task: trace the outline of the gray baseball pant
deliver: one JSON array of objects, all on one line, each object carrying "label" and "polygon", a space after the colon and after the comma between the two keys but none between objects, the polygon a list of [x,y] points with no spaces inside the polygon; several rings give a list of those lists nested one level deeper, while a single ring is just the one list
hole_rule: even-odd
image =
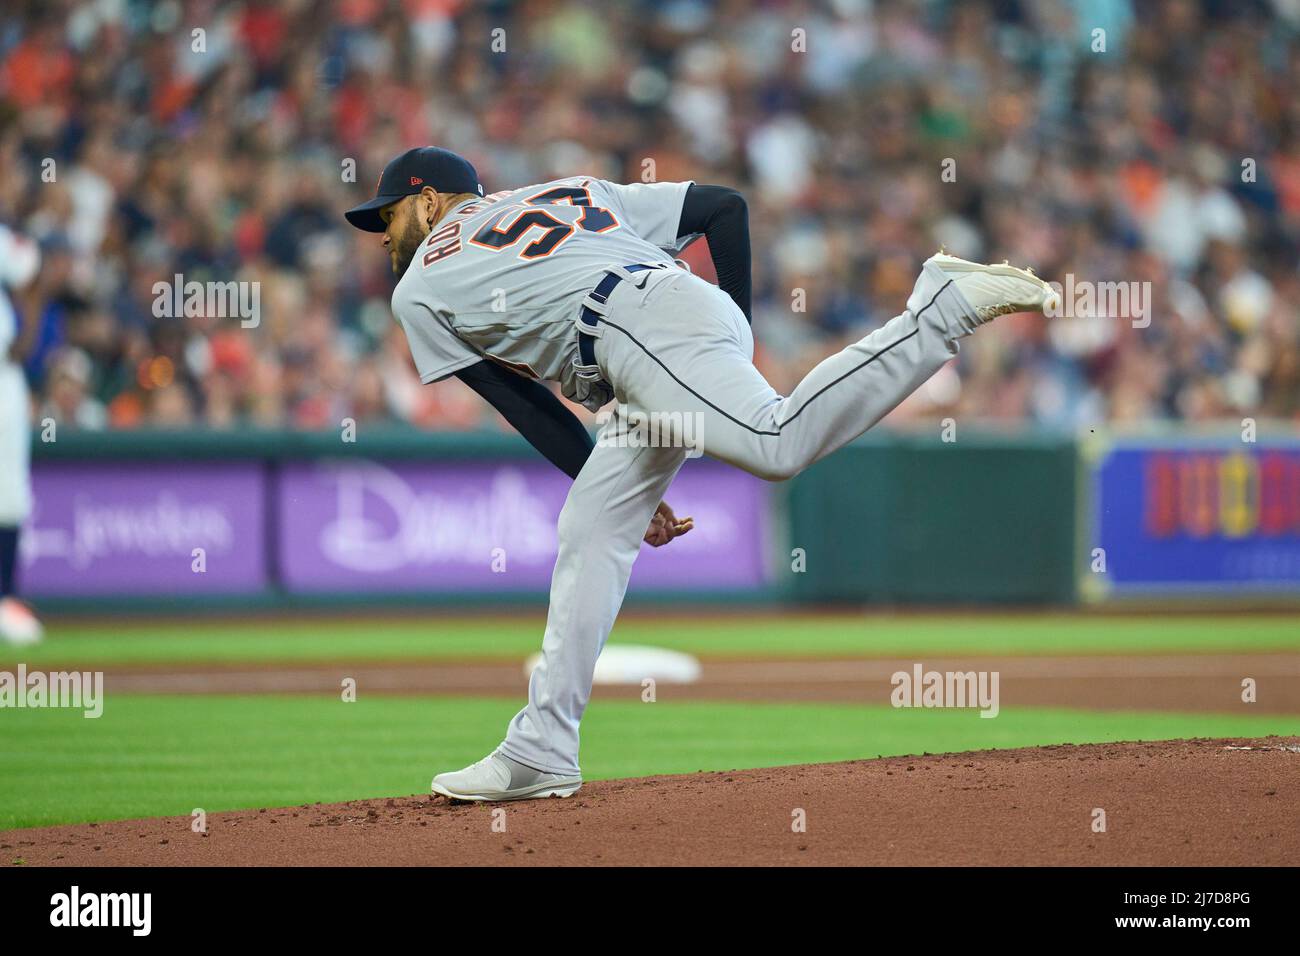
[{"label": "gray baseball pant", "polygon": [[[865,432],[958,352],[957,340],[974,330],[972,309],[946,275],[935,266],[926,265],[902,314],[817,366],[785,398],[777,394],[752,363],[753,337],[744,315],[724,291],[677,268],[635,274],[619,284],[608,299],[596,344],[596,359],[626,413],[609,418],[599,435],[596,448],[573,484],[559,519],[559,551],[553,574],[541,662],[531,675],[528,704],[511,721],[501,750],[513,759],[542,771],[578,775],[579,724],[590,696],[595,664],[615,621],[646,527],[688,453],[679,440],[693,434],[705,453],[768,480],[786,480]],[[656,445],[646,446],[644,429],[631,441],[627,432],[650,420],[664,423]],[[692,415],[694,431],[673,432],[670,423],[683,422]]]}]

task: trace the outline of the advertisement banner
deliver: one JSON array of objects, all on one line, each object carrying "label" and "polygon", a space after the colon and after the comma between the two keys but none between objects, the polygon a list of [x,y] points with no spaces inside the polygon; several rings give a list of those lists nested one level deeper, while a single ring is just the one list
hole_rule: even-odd
[{"label": "advertisement banner", "polygon": [[[557,520],[572,481],[544,461],[387,463],[350,461],[287,463],[279,473],[277,508],[280,531],[277,563],[284,588],[291,593],[354,591],[415,593],[496,592],[535,592],[548,590],[557,547]],[[629,589],[713,590],[760,587],[766,580],[764,561],[768,524],[765,483],[733,468],[702,460],[688,460],[667,495],[677,514],[695,517],[695,530],[661,549],[641,548]]]},{"label": "advertisement banner", "polygon": [[1127,440],[1097,448],[1091,458],[1091,536],[1081,577],[1081,593],[1092,600],[1111,594],[1128,596],[1209,593],[1259,594],[1300,591],[1300,442],[1271,440],[1245,442],[1229,438],[1215,441],[1143,442]]},{"label": "advertisement banner", "polygon": [[34,511],[21,540],[20,569],[23,591],[31,596],[144,595],[211,595],[262,591],[267,585],[264,502],[265,490],[264,465],[238,462],[184,463],[113,463],[38,461],[33,468]]}]

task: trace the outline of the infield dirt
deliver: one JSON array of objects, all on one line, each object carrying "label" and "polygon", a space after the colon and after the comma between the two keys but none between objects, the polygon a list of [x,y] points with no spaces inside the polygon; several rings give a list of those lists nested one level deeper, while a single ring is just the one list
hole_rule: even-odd
[{"label": "infield dirt", "polygon": [[[1177,865],[1295,865],[1300,858],[1300,739],[1272,737],[1253,740],[1196,740],[1045,747],[592,782],[571,799],[495,805],[453,804],[426,795],[209,814],[206,833],[192,832],[190,816],[0,831],[0,850],[7,865]],[[1105,832],[1096,829],[1103,810]]]},{"label": "infield dirt", "polygon": [[[925,667],[941,672],[995,671],[1000,674],[1002,699],[1023,706],[1072,707],[1094,710],[1158,710],[1192,713],[1300,713],[1300,658],[1293,654],[1176,654],[1142,655],[927,657]],[[348,676],[368,693],[403,694],[511,695],[522,698],[527,692],[527,676],[518,662],[488,661],[304,664],[276,663],[105,668],[108,692],[183,694],[333,693]],[[911,671],[913,658],[719,660],[704,658],[701,680],[692,684],[664,684],[662,695],[676,699],[833,701],[863,703],[889,701],[893,689],[892,674]],[[1269,691],[1257,702],[1242,702],[1241,677],[1246,674],[1268,682]],[[596,699],[640,698],[640,684],[596,686]],[[91,661],[78,669],[99,670]]]}]

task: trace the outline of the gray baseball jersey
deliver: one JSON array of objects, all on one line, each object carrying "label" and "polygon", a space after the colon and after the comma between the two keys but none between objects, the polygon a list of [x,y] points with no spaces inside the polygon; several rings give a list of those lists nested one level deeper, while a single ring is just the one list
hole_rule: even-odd
[{"label": "gray baseball jersey", "polygon": [[610,267],[635,263],[663,263],[680,246],[677,230],[689,182],[622,185],[589,177],[572,177],[462,202],[437,223],[417,252],[393,293],[392,310],[403,326],[422,382],[434,382],[489,357],[533,378],[559,382],[566,397],[580,394],[572,364],[577,345],[575,322],[582,302]]}]

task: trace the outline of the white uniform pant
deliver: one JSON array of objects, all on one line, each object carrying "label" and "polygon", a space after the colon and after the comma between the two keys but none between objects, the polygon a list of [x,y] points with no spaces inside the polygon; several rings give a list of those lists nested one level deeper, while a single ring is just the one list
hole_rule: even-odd
[{"label": "white uniform pant", "polygon": [[19,366],[0,357],[0,527],[20,526],[29,517],[32,501],[30,482],[30,413],[28,392],[23,372]]},{"label": "white uniform pant", "polygon": [[[595,663],[615,621],[646,527],[688,453],[674,438],[693,435],[705,453],[771,481],[791,477],[869,429],[959,351],[956,341],[973,329],[973,311],[938,267],[926,266],[902,314],[813,369],[788,397],[779,396],[752,364],[753,338],[745,317],[724,291],[677,269],[633,274],[612,291],[596,345],[596,359],[626,413],[611,417],[571,489],[559,519],[559,551],[553,575],[541,663],[531,676],[528,705],[513,718],[501,750],[521,763],[553,773],[578,774],[579,723],[589,699]],[[621,433],[649,422],[639,437],[658,434],[659,447],[623,440]],[[684,419],[681,436],[664,435]]]}]

